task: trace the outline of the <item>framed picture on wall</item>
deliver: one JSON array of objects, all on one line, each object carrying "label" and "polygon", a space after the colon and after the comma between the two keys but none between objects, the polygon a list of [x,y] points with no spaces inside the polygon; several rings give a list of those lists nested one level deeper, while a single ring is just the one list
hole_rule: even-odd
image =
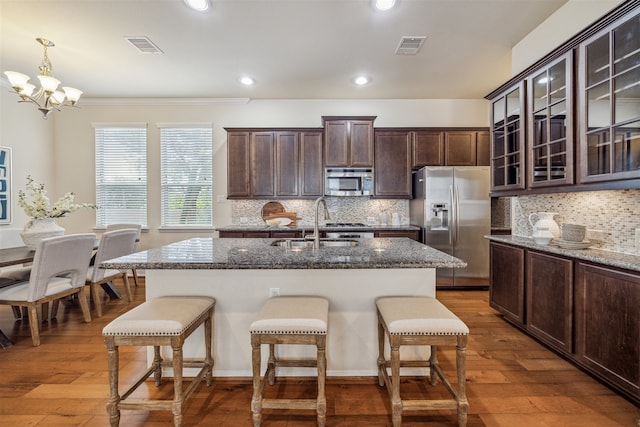
[{"label": "framed picture on wall", "polygon": [[11,178],[12,174],[11,163],[11,148],[0,146],[0,224],[12,224],[12,211],[11,198],[12,182]]}]

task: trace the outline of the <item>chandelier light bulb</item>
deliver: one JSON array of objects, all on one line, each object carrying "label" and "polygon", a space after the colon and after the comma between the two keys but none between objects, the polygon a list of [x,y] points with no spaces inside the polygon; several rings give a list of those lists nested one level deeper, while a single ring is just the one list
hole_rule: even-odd
[{"label": "chandelier light bulb", "polygon": [[30,77],[24,74],[18,72],[10,71],[3,72],[7,77],[13,89],[19,92],[24,88],[30,78]]}]

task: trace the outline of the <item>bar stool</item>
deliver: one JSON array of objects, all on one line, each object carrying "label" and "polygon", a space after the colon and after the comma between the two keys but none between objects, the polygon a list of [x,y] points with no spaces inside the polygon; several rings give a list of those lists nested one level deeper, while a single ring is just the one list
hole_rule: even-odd
[{"label": "bar stool", "polygon": [[[467,422],[468,403],[465,392],[466,370],[466,348],[469,329],[459,318],[434,298],[428,297],[410,296],[406,297],[381,297],[376,300],[378,323],[378,338],[379,350],[378,361],[379,385],[387,387],[391,401],[393,427],[401,426],[402,411],[457,409],[458,427],[465,427]],[[438,376],[453,398],[448,400],[403,400],[400,396],[400,367],[430,367],[430,383],[435,386]],[[456,346],[457,391],[445,376],[439,365],[436,352],[439,345]],[[431,353],[428,360],[400,360],[400,346],[430,345]],[[390,360],[385,360],[385,335],[390,345]],[[386,370],[391,367],[391,378]]]},{"label": "bar stool", "polygon": [[[251,405],[254,427],[260,426],[262,417],[262,408],[279,409],[306,409],[317,410],[317,426],[324,427],[326,418],[325,380],[326,376],[326,339],[328,319],[328,300],[318,297],[291,296],[270,298],[263,306],[256,319],[250,326],[252,353],[253,385],[253,395]],[[279,398],[267,399],[263,397],[265,383],[268,379],[270,386],[275,383],[276,367],[316,367],[318,388],[316,399],[291,399]],[[292,344],[315,345],[317,349],[317,359],[290,359],[278,358],[275,353],[275,344]],[[261,378],[261,344],[269,344],[269,356],[267,368],[263,378]]]},{"label": "bar stool", "polygon": [[[119,426],[120,409],[171,410],[174,415],[174,426],[181,426],[183,421],[183,408],[186,401],[204,377],[207,385],[211,386],[212,370],[214,363],[211,351],[213,319],[215,299],[208,297],[160,297],[147,301],[115,319],[104,327],[103,333],[108,354],[110,397],[107,407],[111,426]],[[151,367],[130,387],[120,396],[118,389],[119,359],[119,349],[122,345],[145,346],[154,346],[154,359]],[[160,387],[163,367],[172,367],[174,378],[174,398],[170,400],[136,399],[127,399],[153,373],[156,385]],[[204,327],[206,355],[203,360],[184,362],[182,347],[187,337],[204,323]],[[201,368],[199,372],[187,388],[183,391],[183,367]],[[173,362],[164,362],[160,355],[160,346],[171,346],[173,353]]]}]

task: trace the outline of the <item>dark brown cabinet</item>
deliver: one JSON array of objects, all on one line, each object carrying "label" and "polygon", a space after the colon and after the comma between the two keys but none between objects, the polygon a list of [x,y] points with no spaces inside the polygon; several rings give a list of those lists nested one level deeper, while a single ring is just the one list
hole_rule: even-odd
[{"label": "dark brown cabinet", "polygon": [[477,148],[476,132],[466,131],[449,131],[445,133],[445,166],[476,166]]},{"label": "dark brown cabinet", "polygon": [[640,403],[640,273],[587,262],[565,256],[500,243],[492,241],[490,245],[490,305],[504,315],[504,318],[563,355],[632,400],[636,405]]},{"label": "dark brown cabinet", "polygon": [[418,169],[425,166],[489,166],[489,132],[484,130],[464,130],[446,129],[444,130],[418,130],[412,131],[412,169]]},{"label": "dark brown cabinet", "polygon": [[576,332],[575,354],[579,363],[611,385],[622,391],[640,405],[640,275],[605,267],[579,262],[577,265],[575,297],[575,324]]},{"label": "dark brown cabinet", "polygon": [[476,162],[477,166],[490,166],[490,133],[487,131],[480,131],[476,133],[477,142],[476,140]]},{"label": "dark brown cabinet", "polygon": [[412,152],[412,169],[418,169],[427,166],[439,166],[444,165],[444,133],[441,131],[431,131],[421,130],[419,131],[413,131]]},{"label": "dark brown cabinet", "polygon": [[330,167],[373,167],[374,161],[374,131],[373,124],[376,116],[356,117],[330,116],[323,116],[324,132],[325,141],[324,144],[324,152],[325,166]]},{"label": "dark brown cabinet", "polygon": [[219,231],[219,238],[298,238],[302,237],[302,232],[294,230],[285,230],[263,231]]},{"label": "dark brown cabinet", "polygon": [[411,170],[411,153],[412,141],[410,132],[396,131],[376,131],[375,138],[374,196],[384,198],[411,198],[412,193]]},{"label": "dark brown cabinet", "polygon": [[524,305],[525,261],[525,250],[521,248],[497,243],[491,242],[490,247],[490,306],[501,312],[504,316],[512,322],[518,325],[523,325],[525,320]]},{"label": "dark brown cabinet", "polygon": [[560,351],[569,353],[572,351],[573,315],[573,262],[568,259],[533,251],[526,251],[526,321],[526,327],[529,332],[544,342]]},{"label": "dark brown cabinet", "polygon": [[315,129],[237,129],[227,128],[228,158],[228,198],[294,198],[317,197],[323,194],[322,131]]}]

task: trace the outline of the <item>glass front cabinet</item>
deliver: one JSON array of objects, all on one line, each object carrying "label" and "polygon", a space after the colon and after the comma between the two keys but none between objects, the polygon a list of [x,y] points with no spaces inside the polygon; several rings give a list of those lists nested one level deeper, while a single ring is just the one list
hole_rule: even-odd
[{"label": "glass front cabinet", "polygon": [[491,99],[491,130],[492,134],[491,143],[491,191],[522,189],[526,186],[523,169],[525,156],[524,113],[525,109],[524,98],[524,83],[522,82]]},{"label": "glass front cabinet", "polygon": [[573,68],[571,51],[543,68],[532,73],[527,79],[528,100],[527,117],[527,139],[528,143],[527,154],[527,178],[528,186],[532,188],[556,185],[573,184],[574,180],[573,165],[573,149],[574,145],[573,130],[573,103],[572,78]]},{"label": "glass front cabinet", "polygon": [[581,141],[579,157],[580,161],[579,180],[583,183],[640,178],[640,11],[635,12],[609,26],[581,43],[578,49],[579,65],[579,91],[580,133]]}]

